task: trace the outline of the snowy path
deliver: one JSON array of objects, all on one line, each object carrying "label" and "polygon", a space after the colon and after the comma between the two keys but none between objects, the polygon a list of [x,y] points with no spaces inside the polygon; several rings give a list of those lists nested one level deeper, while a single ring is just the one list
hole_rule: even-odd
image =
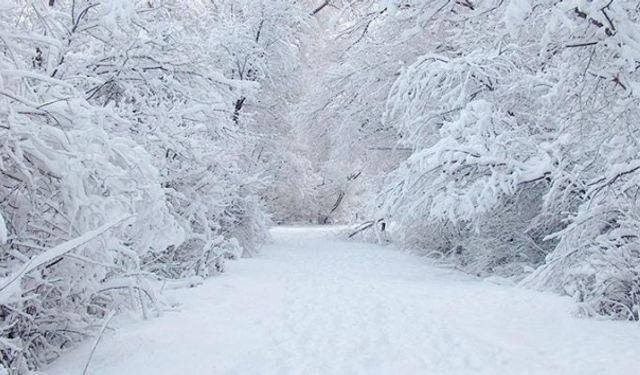
[{"label": "snowy path", "polygon": [[[266,375],[273,374],[401,374],[489,374],[634,375],[640,373],[640,328],[637,324],[574,319],[570,316],[571,302],[564,298],[481,282],[453,272],[429,266],[424,260],[386,248],[331,239],[326,228],[279,228],[274,231],[274,244],[267,246],[259,257],[230,263],[228,272],[198,288],[180,291],[181,312],[168,313],[159,318],[127,325],[103,338],[91,364],[89,375],[205,375],[228,374]],[[87,344],[67,355],[45,373],[52,375],[80,375],[91,344]]]}]

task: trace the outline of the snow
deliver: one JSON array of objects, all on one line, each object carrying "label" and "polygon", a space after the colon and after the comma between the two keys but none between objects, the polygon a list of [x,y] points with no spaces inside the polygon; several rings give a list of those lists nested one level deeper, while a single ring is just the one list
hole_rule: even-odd
[{"label": "snow", "polygon": [[8,237],[8,233],[7,229],[6,224],[3,217],[1,211],[0,213],[0,245],[1,245],[7,242]]},{"label": "snow", "polygon": [[[576,319],[570,313],[574,305],[569,299],[478,280],[451,270],[437,268],[420,258],[387,247],[337,240],[334,227],[282,227],[272,230],[274,241],[258,257],[229,263],[226,274],[208,280],[199,288],[166,291],[168,297],[181,302],[180,310],[143,322],[115,322],[119,329],[102,338],[89,367],[90,375],[249,374],[533,374],[585,375],[592,374],[636,375],[640,348],[640,330],[636,323]],[[93,344],[89,341],[53,364],[45,373],[51,375],[80,374]]]},{"label": "snow", "polygon": [[[4,278],[0,279],[0,300],[4,303],[13,295],[20,291],[20,280],[28,273],[36,268],[64,255],[74,249],[92,240],[106,232],[110,229],[130,218],[129,216],[125,216],[86,233],[79,237],[65,242],[42,253],[30,259],[26,262],[14,273]],[[2,233],[0,233],[0,244],[2,241]],[[3,223],[0,220],[0,227]]]},{"label": "snow", "polygon": [[511,0],[508,5],[505,14],[505,21],[508,31],[513,35],[517,35],[518,27],[522,25],[525,21],[527,17],[532,10],[532,7],[529,0]]}]

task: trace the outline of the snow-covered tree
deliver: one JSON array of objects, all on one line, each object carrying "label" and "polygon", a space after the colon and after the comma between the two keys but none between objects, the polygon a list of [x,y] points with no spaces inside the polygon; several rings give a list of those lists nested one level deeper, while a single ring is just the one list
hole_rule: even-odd
[{"label": "snow-covered tree", "polygon": [[276,221],[352,222],[367,219],[369,227],[388,228],[394,241],[444,259],[473,274],[510,276],[529,286],[571,294],[580,302],[580,313],[640,320],[640,266],[638,189],[640,185],[640,38],[640,7],[632,0],[386,0],[382,1],[320,0],[106,0],[0,0],[0,368],[21,375],[54,359],[65,348],[91,334],[94,327],[114,310],[158,311],[157,280],[198,279],[223,270],[225,259],[252,255],[266,239],[270,213]]},{"label": "snow-covered tree", "polygon": [[383,122],[397,128],[404,144],[415,151],[389,179],[379,198],[380,214],[396,222],[402,237],[419,244],[423,241],[473,272],[497,272],[523,276],[522,265],[541,266],[526,282],[540,286],[550,286],[574,294],[583,304],[583,311],[638,320],[638,258],[635,235],[629,236],[635,224],[638,119],[637,82],[639,9],[631,1],[546,1],[533,3],[525,0],[506,1],[398,3],[393,19],[401,19],[408,33],[425,34],[422,54],[403,69],[390,91]]},{"label": "snow-covered tree", "polygon": [[[154,299],[152,291],[146,289],[140,270],[140,256],[151,248],[164,248],[178,243],[181,231],[168,209],[158,180],[159,174],[147,152],[128,137],[110,134],[108,129],[123,121],[111,109],[92,105],[74,82],[79,77],[62,77],[55,73],[59,61],[54,58],[67,45],[52,32],[58,26],[48,14],[52,9],[43,2],[16,2],[2,11],[2,52],[0,56],[0,137],[3,143],[0,158],[0,209],[7,232],[2,241],[2,280],[0,284],[3,338],[0,350],[4,367],[19,373],[53,359],[58,349],[83,337],[92,321],[104,315],[108,310],[130,302],[131,291],[136,289],[136,301],[146,304]],[[160,231],[161,235],[151,232],[149,228]]]},{"label": "snow-covered tree", "polygon": [[385,5],[374,2],[331,1],[318,4],[314,16],[321,34],[315,40],[316,46],[308,53],[303,95],[296,114],[307,144],[314,145],[307,153],[321,179],[321,184],[315,187],[316,214],[322,222],[360,221],[366,214],[369,202],[373,199],[385,174],[397,166],[398,162],[407,156],[406,151],[397,147],[397,133],[395,128],[381,123],[388,91],[394,80],[402,59],[413,54],[410,43],[401,46],[396,42],[400,31],[385,27],[380,21],[386,13]]},{"label": "snow-covered tree", "polygon": [[257,95],[267,95],[258,82],[240,79],[224,71],[212,24],[233,18],[231,13],[219,14],[222,9],[209,2],[192,2],[186,7],[178,1],[31,1],[3,2],[0,17],[0,159],[1,265],[0,301],[2,321],[1,364],[12,373],[23,373],[55,358],[62,348],[89,335],[97,322],[111,310],[127,309],[136,306],[145,314],[157,302],[153,280],[206,275],[222,269],[224,258],[251,254],[265,238],[267,218],[264,209],[265,172],[246,156],[258,148],[260,138],[237,120],[235,109],[238,94],[255,102]]}]

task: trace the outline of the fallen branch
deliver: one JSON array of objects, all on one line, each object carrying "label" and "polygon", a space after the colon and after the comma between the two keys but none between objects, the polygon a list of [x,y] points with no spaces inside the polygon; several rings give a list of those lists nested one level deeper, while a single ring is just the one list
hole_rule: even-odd
[{"label": "fallen branch", "polygon": [[348,238],[352,238],[358,234],[364,231],[381,222],[384,222],[384,219],[380,219],[376,220],[373,220],[367,221],[363,223],[358,227],[350,234],[349,233]]}]

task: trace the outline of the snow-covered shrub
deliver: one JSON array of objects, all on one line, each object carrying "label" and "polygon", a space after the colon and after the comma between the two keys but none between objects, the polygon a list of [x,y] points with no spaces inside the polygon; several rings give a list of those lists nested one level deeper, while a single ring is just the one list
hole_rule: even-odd
[{"label": "snow-covered shrub", "polygon": [[640,255],[638,239],[638,229],[640,229],[640,220],[637,202],[618,197],[615,204],[607,203],[600,199],[586,203],[577,210],[576,216],[571,218],[571,224],[563,231],[555,235],[561,240],[554,252],[549,255],[545,263],[524,281],[524,284],[541,289],[551,289],[574,296],[579,305],[579,313],[586,315],[604,315],[626,320],[638,320],[640,305]]}]

